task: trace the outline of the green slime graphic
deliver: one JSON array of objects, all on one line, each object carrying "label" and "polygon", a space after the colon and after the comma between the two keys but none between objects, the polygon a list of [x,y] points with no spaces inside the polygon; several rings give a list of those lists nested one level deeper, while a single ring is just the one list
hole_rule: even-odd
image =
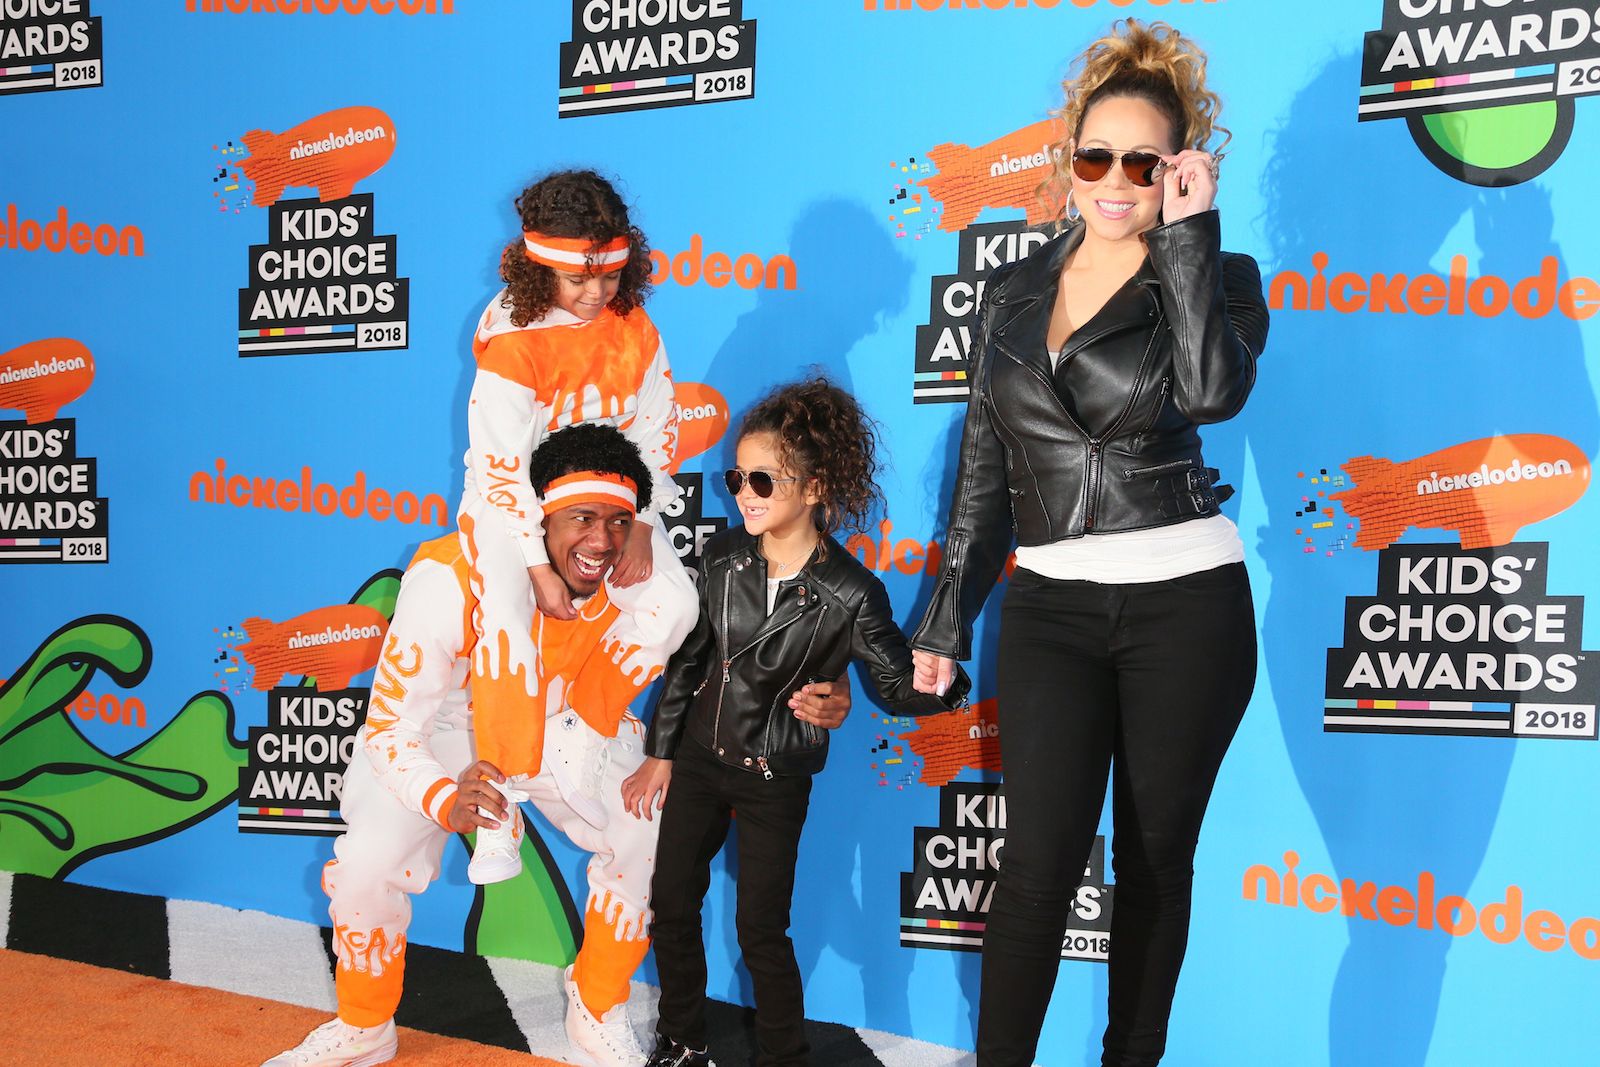
[{"label": "green slime graphic", "polygon": [[1544,150],[1556,132],[1558,110],[1555,100],[1428,115],[1423,120],[1431,136],[1442,149],[1458,160],[1476,167],[1493,170],[1509,169],[1527,163]]}]

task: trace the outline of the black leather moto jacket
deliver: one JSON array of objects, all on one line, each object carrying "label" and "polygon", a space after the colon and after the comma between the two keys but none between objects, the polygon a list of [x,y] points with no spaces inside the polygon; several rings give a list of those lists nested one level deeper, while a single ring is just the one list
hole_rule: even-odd
[{"label": "black leather moto jacket", "polygon": [[671,760],[686,728],[724,763],[768,777],[817,773],[826,761],[829,731],[795,718],[788,704],[791,694],[807,682],[838,679],[852,658],[861,661],[875,689],[898,715],[942,713],[964,703],[970,682],[962,672],[942,698],[918,693],[912,687],[912,659],[881,582],[835,540],[824,536],[821,549],[797,574],[781,583],[773,611],[767,613],[767,566],[757,539],[736,525],[708,540],[701,561],[698,582],[701,613],[697,626],[669,662],[646,740],[646,755]]},{"label": "black leather moto jacket", "polygon": [[1231,419],[1246,401],[1267,336],[1268,316],[1257,265],[1249,256],[1221,252],[1219,215],[1212,210],[1146,232],[1147,257],[1138,272],[1071,336],[1054,371],[1046,339],[1065,257],[1082,241],[1083,227],[1075,226],[1024,259],[994,270],[985,289],[969,361],[970,396],[941,572],[930,605],[912,641],[914,647],[961,659],[970,656],[972,624],[1010,553],[1013,540],[1030,547],[1091,533],[1130,531],[1215,515],[1231,489],[1213,490],[1216,472],[1205,467],[1197,425]]}]

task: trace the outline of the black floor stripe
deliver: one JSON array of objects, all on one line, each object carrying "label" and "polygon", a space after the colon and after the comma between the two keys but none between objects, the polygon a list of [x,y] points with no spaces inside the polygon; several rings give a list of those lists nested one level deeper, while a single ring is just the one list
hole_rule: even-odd
[{"label": "black floor stripe", "polygon": [[[744,1067],[755,1062],[757,1050],[754,1022],[755,1010],[708,998],[706,1012],[709,1052],[719,1067]],[[810,1047],[809,1062],[836,1067],[878,1067],[882,1063],[853,1028],[837,1024],[807,1020],[804,1024]]]},{"label": "black floor stripe", "polygon": [[164,898],[107,890],[20,874],[13,878],[7,948],[80,962],[117,970],[167,979],[171,977],[166,902]]},{"label": "black floor stripe", "polygon": [[[531,1051],[487,962],[481,957],[407,943],[403,994],[395,1016],[397,1025],[522,1052]],[[323,944],[333,966],[337,966],[330,929],[321,929]]]}]

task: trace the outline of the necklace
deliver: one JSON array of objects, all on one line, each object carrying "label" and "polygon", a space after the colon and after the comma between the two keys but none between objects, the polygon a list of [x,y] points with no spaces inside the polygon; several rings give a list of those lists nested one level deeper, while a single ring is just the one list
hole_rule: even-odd
[{"label": "necklace", "polygon": [[[790,560],[776,564],[776,574],[780,577],[787,571],[797,564],[802,562],[809,557],[816,546],[815,541]],[[763,537],[763,547],[765,550],[765,542]]]}]

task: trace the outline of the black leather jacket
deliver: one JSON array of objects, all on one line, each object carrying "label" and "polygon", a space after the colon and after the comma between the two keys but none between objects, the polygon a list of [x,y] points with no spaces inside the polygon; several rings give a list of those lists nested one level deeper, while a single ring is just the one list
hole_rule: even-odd
[{"label": "black leather jacket", "polygon": [[1197,425],[1228,420],[1240,410],[1255,381],[1256,362],[1265,345],[1269,320],[1258,269],[1251,257],[1221,252],[1219,216],[1211,210],[1146,232],[1148,256],[1135,276],[1071,336],[1053,372],[1046,339],[1063,262],[1082,239],[1083,226],[1075,226],[1024,259],[994,270],[986,287],[969,362],[970,396],[941,572],[930,605],[912,641],[914,647],[961,659],[970,656],[972,624],[1009,554],[1014,540],[1031,547],[1081,535],[1136,530],[1214,515],[1232,489],[1213,490],[1216,472],[1205,467]]},{"label": "black leather jacket", "polygon": [[861,660],[874,687],[898,715],[918,715],[945,711],[963,704],[970,684],[963,672],[942,698],[913,691],[911,653],[892,615],[883,584],[835,540],[823,537],[822,548],[794,577],[782,581],[772,613],[766,613],[767,565],[756,538],[736,525],[709,540],[702,555],[698,583],[701,612],[697,626],[669,662],[646,740],[646,755],[671,760],[686,728],[724,763],[767,776],[817,773],[826,761],[829,731],[795,718],[788,704],[791,694],[807,682],[837,679],[851,659]]}]

